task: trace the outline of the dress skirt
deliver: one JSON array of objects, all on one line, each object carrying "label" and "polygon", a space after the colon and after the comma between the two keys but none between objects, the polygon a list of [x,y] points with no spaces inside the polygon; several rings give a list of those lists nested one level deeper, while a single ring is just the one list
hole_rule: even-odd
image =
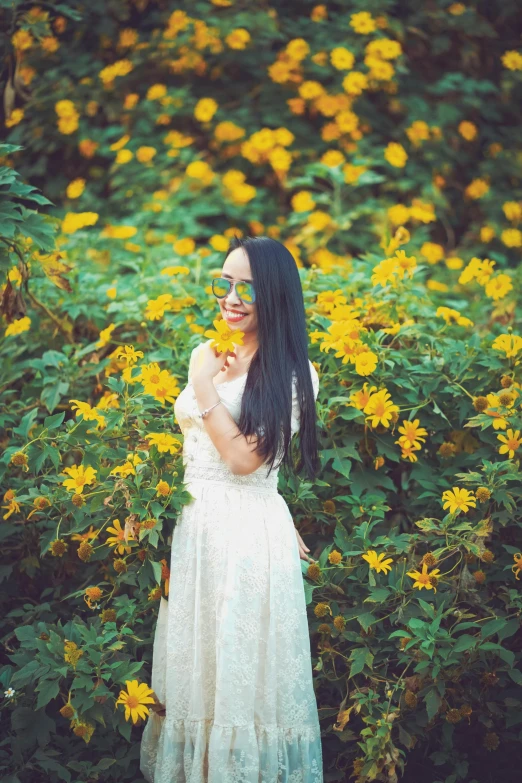
[{"label": "dress skirt", "polygon": [[185,482],[194,499],[184,506],[174,529],[171,554],[169,600],[161,599],[153,650],[152,688],[167,710],[164,718],[151,712],[145,725],[141,746],[141,770],[147,783],[323,783],[320,729],[312,675],[309,633],[301,565],[293,521],[286,502],[273,486],[233,485],[194,476]]}]

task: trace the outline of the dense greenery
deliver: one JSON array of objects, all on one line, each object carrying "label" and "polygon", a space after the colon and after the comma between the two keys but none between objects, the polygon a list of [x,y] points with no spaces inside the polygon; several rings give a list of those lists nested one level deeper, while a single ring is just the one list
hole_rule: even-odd
[{"label": "dense greenery", "polygon": [[521,617],[522,527],[522,337],[520,312],[522,224],[522,67],[517,0],[453,3],[442,0],[426,2],[249,3],[232,0],[24,3],[1,1],[5,144],[0,147],[0,261],[2,265],[0,414],[3,558],[0,779],[6,783],[137,781],[141,721],[127,708],[135,682],[150,684],[151,643],[159,597],[168,595],[170,535],[189,494],[183,486],[182,437],[171,406],[185,382],[189,356],[217,315],[209,281],[220,269],[232,234],[269,235],[282,241],[295,256],[302,280],[310,334],[310,356],[320,375],[318,406],[322,473],[313,484],[285,471],[279,485],[316,563],[302,563],[318,706],[323,732],[325,781],[414,781],[428,772],[430,783],[516,781],[522,728]]}]

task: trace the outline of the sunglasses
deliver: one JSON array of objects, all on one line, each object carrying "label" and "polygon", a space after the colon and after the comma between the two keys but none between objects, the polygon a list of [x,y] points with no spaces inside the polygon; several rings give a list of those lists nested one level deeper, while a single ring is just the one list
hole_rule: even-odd
[{"label": "sunglasses", "polygon": [[214,295],[219,299],[226,297],[235,285],[235,291],[239,299],[246,304],[253,304],[256,299],[255,289],[251,283],[242,281],[234,282],[228,279],[221,277],[217,277],[212,280],[212,290]]}]

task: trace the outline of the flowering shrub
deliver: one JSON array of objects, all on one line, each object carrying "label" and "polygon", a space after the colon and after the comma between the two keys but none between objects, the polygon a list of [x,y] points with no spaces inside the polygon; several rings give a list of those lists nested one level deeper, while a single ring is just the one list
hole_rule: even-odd
[{"label": "flowering shrub", "polygon": [[14,30],[7,55],[13,63],[4,102],[8,143],[0,148],[1,367],[2,588],[1,735],[0,772],[11,783],[136,780],[142,721],[156,705],[150,686],[151,641],[159,598],[169,596],[170,538],[179,513],[191,498],[183,483],[182,436],[171,407],[185,383],[191,349],[208,336],[225,342],[211,289],[232,234],[266,234],[284,242],[296,259],[304,291],[312,359],[321,379],[318,403],[322,472],[313,484],[284,471],[279,485],[315,561],[302,564],[318,705],[323,733],[325,781],[416,780],[428,758],[442,781],[516,779],[512,766],[521,737],[521,592],[522,323],[516,309],[521,290],[522,202],[517,134],[520,124],[522,53],[512,31],[516,4],[400,3],[304,4],[240,11],[231,0],[212,0],[210,18],[197,6],[165,13],[162,5],[135,0],[119,5],[107,27],[107,4],[95,0],[80,13],[64,5],[0,10]]}]

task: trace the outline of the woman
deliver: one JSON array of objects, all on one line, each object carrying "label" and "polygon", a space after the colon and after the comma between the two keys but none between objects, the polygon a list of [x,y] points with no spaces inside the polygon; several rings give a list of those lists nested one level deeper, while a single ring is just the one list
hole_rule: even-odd
[{"label": "woman", "polygon": [[307,617],[300,559],[311,560],[277,486],[279,465],[291,465],[290,438],[299,429],[298,467],[312,480],[319,470],[315,403],[319,383],[316,370],[308,358],[304,305],[299,273],[291,253],[280,243],[268,237],[233,239],[219,278],[213,281],[213,290],[226,324],[244,333],[243,344],[222,355],[205,342],[192,350],[187,384],[176,400],[174,411],[184,437],[185,482],[194,499],[182,509],[173,532],[168,602],[162,598],[154,642],[152,686],[161,705],[147,720],[141,743],[141,770],[148,783],[323,783],[320,730],[313,686]]}]

